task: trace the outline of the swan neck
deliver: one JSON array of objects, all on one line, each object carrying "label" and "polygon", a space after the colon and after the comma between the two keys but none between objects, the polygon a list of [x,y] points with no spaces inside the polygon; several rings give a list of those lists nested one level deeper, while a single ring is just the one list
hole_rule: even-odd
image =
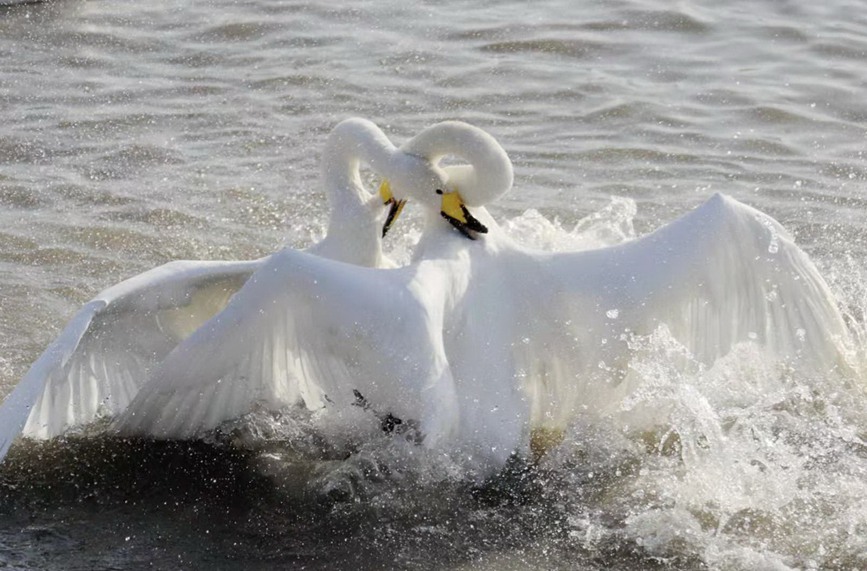
[{"label": "swan neck", "polygon": [[513,170],[511,162],[505,151],[494,138],[481,129],[465,123],[454,121],[447,121],[427,128],[401,147],[401,151],[425,158],[436,164],[446,155],[453,155],[468,161],[469,165],[446,167],[450,181],[460,192],[466,204],[470,206],[480,206],[492,201],[510,189],[513,181]]},{"label": "swan neck", "polygon": [[360,176],[359,169],[362,163],[379,174],[387,173],[395,147],[375,124],[363,119],[349,119],[338,124],[328,137],[322,159],[322,179],[330,208],[329,224],[326,237],[315,248],[315,253],[321,253],[332,259],[365,266],[382,266],[381,224],[385,206],[378,194],[365,189]]},{"label": "swan neck", "polygon": [[361,119],[350,119],[340,123],[329,135],[322,160],[323,167],[322,176],[332,213],[339,213],[347,207],[347,203],[361,205],[369,201],[372,194],[364,189],[360,176],[359,169],[363,162],[372,170],[381,174],[387,169],[395,148],[382,131],[372,122]]}]

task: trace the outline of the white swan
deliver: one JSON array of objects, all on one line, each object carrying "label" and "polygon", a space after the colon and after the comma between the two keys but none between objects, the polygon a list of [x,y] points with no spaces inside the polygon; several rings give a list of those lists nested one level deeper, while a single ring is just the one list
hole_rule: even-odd
[{"label": "white swan", "polygon": [[[606,386],[625,374],[631,336],[649,334],[662,324],[701,361],[709,364],[740,342],[756,342],[779,357],[827,371],[834,368],[850,374],[850,336],[831,291],[811,261],[775,219],[719,193],[695,210],[639,240],[617,246],[582,252],[538,252],[517,245],[504,234],[483,207],[472,211],[488,232],[477,242],[461,241],[435,216],[442,198],[437,188],[411,196],[427,204],[429,223],[415,254],[416,264],[438,264],[446,280],[444,343],[454,381],[461,437],[477,455],[488,455],[492,466],[501,466],[507,452],[527,447],[529,427],[560,430],[579,406],[603,407],[611,392]],[[472,206],[490,203],[502,190],[474,184],[474,178],[485,178],[501,155],[500,172],[512,172],[489,136],[467,125],[447,123],[433,126],[403,146],[404,151],[430,158],[435,165],[445,153],[467,158],[475,167],[454,178],[446,168],[447,188]],[[421,191],[421,186],[401,187]]]},{"label": "white swan", "polygon": [[[498,427],[480,442],[479,448],[508,430],[492,421],[478,426],[478,419],[499,415],[483,397],[500,378],[519,379],[524,391],[509,404],[501,400],[497,407],[530,413],[530,426],[560,429],[579,405],[599,408],[612,405],[610,385],[625,373],[633,335],[647,335],[662,325],[699,360],[709,364],[741,342],[757,343],[778,357],[827,371],[833,368],[850,375],[851,338],[832,293],[814,265],[776,220],[731,198],[717,193],[695,210],[639,240],[618,246],[582,252],[545,253],[523,248],[507,238],[482,207],[473,212],[490,229],[484,239],[472,244],[453,239],[440,225],[432,225],[419,245],[417,259],[448,261],[444,272],[456,277],[466,273],[468,285],[461,296],[460,308],[446,323],[446,353],[450,361],[463,418],[475,422],[474,433],[483,434],[488,426]],[[435,157],[442,155],[441,142],[460,126],[438,125],[414,140],[412,152]],[[488,195],[471,185],[465,190],[475,203],[489,202]],[[472,357],[484,349],[488,353],[484,366]],[[428,191],[429,211],[435,210],[436,192]],[[490,362],[502,369],[491,374]],[[487,139],[478,134],[479,145]]]},{"label": "white swan", "polygon": [[[225,306],[229,299],[269,258],[239,262],[209,261],[174,261],[136,276],[103,291],[81,309],[37,360],[0,407],[0,461],[19,432],[35,438],[49,438],[60,434],[69,427],[90,422],[101,414],[114,415],[126,408],[154,367],[179,343]],[[307,250],[310,254],[354,264],[373,266],[393,265],[382,254],[381,241],[384,204],[392,204],[391,221],[401,205],[388,195],[388,187],[383,187],[378,196],[365,191],[359,177],[359,162],[367,162],[375,171],[378,149],[393,147],[383,133],[371,122],[361,119],[349,119],[336,126],[329,136],[322,157],[322,181],[331,209],[327,235]]]},{"label": "white swan", "polygon": [[[408,388],[415,379],[427,382],[427,375],[448,375],[441,339],[442,316],[424,314],[424,305],[395,314],[372,302],[353,303],[360,285],[331,275],[309,281],[292,273],[307,270],[297,264],[294,249],[275,253],[248,281],[224,309],[183,341],[162,362],[114,424],[120,433],[184,439],[248,412],[256,401],[272,408],[293,404],[300,399],[313,411],[328,405],[334,409],[357,404],[357,394],[395,414],[415,413],[418,400]],[[419,195],[413,188],[440,187],[446,172],[433,166],[429,159],[394,147],[384,136],[348,143],[346,153],[354,153],[360,144],[367,163],[385,177],[397,196]],[[491,197],[510,189],[512,178],[511,164],[498,143],[489,137],[488,145],[465,144],[464,151],[491,174],[478,180],[470,166],[448,167],[449,176]],[[452,194],[442,196],[442,210],[436,210],[466,235],[477,229],[462,204]],[[380,343],[368,327],[378,314],[385,321],[395,318],[402,329],[397,333],[392,323],[381,329],[386,335],[398,334],[400,345],[389,337]],[[402,291],[384,283],[378,298],[389,303]],[[322,304],[335,308],[322,323],[317,322]],[[403,205],[403,200],[393,200],[388,225]],[[421,292],[432,285],[423,281],[414,284]],[[444,399],[424,398],[422,402],[439,403]],[[357,169],[353,168],[348,176],[357,179]],[[438,386],[451,387],[448,379]],[[441,418],[443,414],[430,414],[430,418]]]},{"label": "white swan", "polygon": [[[628,335],[649,333],[662,323],[702,360],[711,361],[741,341],[757,341],[784,358],[801,359],[823,368],[846,365],[843,344],[848,334],[830,292],[808,258],[772,218],[719,194],[694,211],[635,242],[592,251],[555,253],[532,251],[510,241],[483,207],[512,186],[511,163],[502,148],[485,132],[460,122],[434,125],[380,160],[389,165],[396,196],[422,202],[429,217],[412,265],[385,270],[355,267],[289,250],[276,254],[221,313],[176,349],[155,374],[153,392],[161,397],[135,403],[121,416],[123,431],[184,438],[226,416],[226,403],[252,388],[265,400],[285,401],[301,395],[311,408],[325,406],[336,413],[357,403],[356,390],[376,409],[419,421],[425,446],[448,450],[480,476],[500,468],[514,451],[527,452],[531,427],[559,428],[626,359]],[[261,387],[276,387],[287,375],[302,380],[289,394],[261,391]],[[441,168],[437,164],[445,154],[463,158],[472,164]]]}]

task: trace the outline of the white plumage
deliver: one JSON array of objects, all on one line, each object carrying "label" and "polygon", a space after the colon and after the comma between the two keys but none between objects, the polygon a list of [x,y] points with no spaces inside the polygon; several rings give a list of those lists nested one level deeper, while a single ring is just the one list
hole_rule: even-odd
[{"label": "white plumage", "polygon": [[[425,446],[450,452],[480,476],[500,468],[513,451],[526,452],[532,427],[562,428],[578,406],[604,407],[595,397],[600,383],[616,381],[629,359],[628,336],[650,333],[662,324],[699,359],[709,363],[741,342],[757,342],[782,358],[824,369],[846,366],[847,331],[828,288],[810,261],[775,220],[730,198],[718,194],[694,211],[640,239],[610,248],[578,252],[538,252],[521,247],[505,235],[482,207],[511,186],[511,164],[499,145],[486,133],[462,123],[442,123],[423,132],[389,158],[396,195],[418,200],[428,212],[428,222],[411,265],[396,269],[365,269],[286,249],[272,257],[222,311],[183,343],[163,362],[143,395],[120,418],[123,431],[184,438],[242,411],[237,404],[252,395],[263,402],[280,405],[301,397],[309,406],[333,415],[355,404],[356,389],[379,410],[419,421]],[[488,231],[461,230],[478,240],[467,240],[441,216],[444,194],[456,191]],[[451,153],[473,164],[440,169],[437,161]]]},{"label": "white plumage", "polygon": [[[0,407],[0,461],[18,434],[36,438],[51,438],[74,426],[88,423],[100,415],[113,416],[126,408],[155,368],[178,344],[226,306],[230,298],[269,258],[240,262],[179,261],[169,263],[127,280],[102,292],[84,306],[36,361]],[[332,208],[327,237],[307,250],[312,254],[352,263],[373,266],[393,265],[382,255],[381,242],[382,219],[385,209],[382,198],[363,189],[359,176],[359,164],[365,162],[376,171],[380,157],[394,151],[394,147],[374,124],[362,119],[349,119],[338,125],[329,136],[322,158],[322,182]]]},{"label": "white plumage", "polygon": [[[578,252],[543,252],[524,248],[507,237],[483,207],[511,188],[512,166],[504,150],[485,132],[457,121],[434,125],[397,150],[373,124],[356,118],[340,124],[328,139],[322,176],[332,205],[328,237],[307,252],[288,249],[252,262],[173,262],[106,290],[82,309],[33,366],[0,408],[0,458],[18,433],[47,438],[104,413],[117,415],[116,426],[122,433],[186,439],[246,412],[257,402],[276,408],[300,402],[334,416],[359,403],[357,393],[378,410],[418,422],[425,446],[445,450],[481,476],[499,468],[513,452],[526,452],[532,428],[562,429],[578,407],[605,408],[604,384],[618,381],[628,365],[630,336],[649,334],[662,325],[700,360],[709,363],[743,341],[758,343],[781,358],[821,369],[846,369],[849,335],[826,284],[808,258],[775,220],[726,196],[716,195],[694,211],[644,237],[618,246]],[[420,202],[427,213],[427,224],[411,264],[394,270],[363,267],[388,265],[381,252],[382,200],[363,190],[357,170],[361,161],[390,179],[396,196]],[[471,164],[440,168],[439,161],[451,154]]]}]

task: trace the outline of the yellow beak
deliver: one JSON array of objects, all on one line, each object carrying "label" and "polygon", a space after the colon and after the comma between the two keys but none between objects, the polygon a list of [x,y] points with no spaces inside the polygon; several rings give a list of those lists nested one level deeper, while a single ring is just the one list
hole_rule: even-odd
[{"label": "yellow beak", "polygon": [[456,191],[450,192],[436,191],[442,195],[441,208],[441,215],[453,225],[461,234],[470,239],[476,240],[476,233],[487,233],[488,229],[469,212],[464,204],[460,194]]},{"label": "yellow beak", "polygon": [[406,200],[396,200],[391,191],[389,182],[384,179],[379,188],[379,193],[384,205],[390,205],[389,211],[386,219],[383,225],[382,232],[382,237],[386,237],[385,236],[394,222],[400,214],[406,203]]}]

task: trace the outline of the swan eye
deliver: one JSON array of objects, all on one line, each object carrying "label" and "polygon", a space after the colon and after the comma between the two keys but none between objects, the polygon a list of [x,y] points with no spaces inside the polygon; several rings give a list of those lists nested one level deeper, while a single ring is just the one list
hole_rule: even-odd
[{"label": "swan eye", "polygon": [[443,194],[443,190],[441,189],[437,189],[435,190],[436,194],[441,195]]}]

